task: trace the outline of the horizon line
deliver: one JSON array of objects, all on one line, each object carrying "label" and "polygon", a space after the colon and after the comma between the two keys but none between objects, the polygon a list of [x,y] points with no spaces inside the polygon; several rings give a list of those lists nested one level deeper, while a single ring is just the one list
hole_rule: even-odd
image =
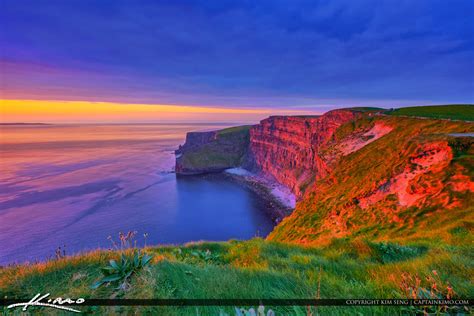
[{"label": "horizon line", "polygon": [[199,106],[181,105],[130,103],[79,101],[34,100],[0,99],[0,121],[3,125],[46,124],[225,124],[241,124],[256,123],[269,116],[317,116],[333,110],[342,109],[370,108],[384,110],[412,107],[452,105],[474,105],[467,103],[410,105],[412,106],[381,105],[329,106],[317,109],[307,108],[303,109],[291,108],[256,108]]}]

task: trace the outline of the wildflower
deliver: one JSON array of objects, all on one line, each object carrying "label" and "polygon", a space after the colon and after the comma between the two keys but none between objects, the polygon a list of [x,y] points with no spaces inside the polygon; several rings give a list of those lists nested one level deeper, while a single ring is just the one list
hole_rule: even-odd
[{"label": "wildflower", "polygon": [[447,296],[446,294],[447,299],[451,299],[454,293],[453,287],[449,284],[449,281],[447,284]]},{"label": "wildflower", "polygon": [[420,287],[421,283],[421,280],[417,274],[415,277],[416,282],[416,286],[417,288]]},{"label": "wildflower", "polygon": [[432,270],[432,272],[436,277],[438,274],[436,270]]},{"label": "wildflower", "polygon": [[144,237],[145,242],[144,243],[145,248],[147,245],[147,241],[148,233],[144,233],[143,235]]},{"label": "wildflower", "polygon": [[124,234],[121,232],[119,232],[119,238],[121,242],[121,246],[124,246],[125,244],[126,239],[124,238],[126,238]]}]

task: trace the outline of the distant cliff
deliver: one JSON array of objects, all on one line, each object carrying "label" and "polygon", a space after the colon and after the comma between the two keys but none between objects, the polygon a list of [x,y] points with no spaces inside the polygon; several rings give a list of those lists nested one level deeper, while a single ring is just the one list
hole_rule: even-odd
[{"label": "distant cliff", "polygon": [[239,126],[237,127],[224,129],[219,131],[201,132],[193,132],[187,133],[185,144],[175,151],[176,157],[176,163],[175,170],[177,174],[188,175],[215,172],[219,172],[229,168],[241,166],[247,157],[249,141],[249,132],[250,126]]}]

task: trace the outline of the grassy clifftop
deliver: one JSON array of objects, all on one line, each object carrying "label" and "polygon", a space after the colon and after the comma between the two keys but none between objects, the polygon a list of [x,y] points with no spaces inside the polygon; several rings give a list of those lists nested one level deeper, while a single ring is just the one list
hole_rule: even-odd
[{"label": "grassy clifftop", "polygon": [[[393,243],[377,243],[339,239],[324,247],[304,247],[271,242],[260,239],[254,239],[246,242],[232,241],[221,243],[200,243],[179,247],[162,247],[145,249],[155,257],[150,265],[130,278],[125,290],[116,290],[117,283],[91,290],[90,285],[101,278],[101,269],[109,259],[118,259],[118,252],[94,252],[87,255],[62,259],[41,264],[17,267],[0,270],[0,292],[3,297],[32,297],[39,292],[49,292],[53,297],[60,296],[91,298],[285,298],[404,298],[411,296],[407,286],[430,288],[434,282],[446,296],[448,283],[460,297],[472,296],[473,288],[468,276],[471,267],[469,261],[471,255],[467,247],[451,247],[421,243],[401,246]],[[191,307],[187,308],[165,307],[80,307],[80,311],[106,314],[123,313],[173,315],[218,315],[222,311],[234,316],[234,307]],[[407,314],[398,307],[341,307],[321,308],[309,307],[313,313],[340,315],[368,314],[375,315]],[[306,315],[307,307],[286,307],[266,306],[271,308],[279,315]],[[416,285],[416,278],[420,278],[420,284]]]},{"label": "grassy clifftop", "polygon": [[452,105],[442,105],[424,106],[408,107],[396,109],[386,112],[387,114],[397,116],[413,116],[430,118],[443,119],[463,120],[468,121],[474,121],[474,104],[454,104]]}]

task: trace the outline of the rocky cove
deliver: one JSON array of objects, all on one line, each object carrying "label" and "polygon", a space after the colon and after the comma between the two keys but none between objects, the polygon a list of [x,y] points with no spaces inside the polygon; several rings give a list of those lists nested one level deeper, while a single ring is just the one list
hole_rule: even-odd
[{"label": "rocky cove", "polygon": [[332,158],[321,151],[322,147],[332,139],[336,130],[342,125],[359,117],[359,112],[351,110],[335,110],[320,116],[271,116],[252,126],[239,126],[216,131],[196,132],[187,133],[185,143],[176,150],[176,173],[181,176],[224,172],[226,176],[230,177],[256,192],[264,199],[269,200],[273,207],[272,218],[277,224],[294,209],[296,200],[301,199],[307,187],[317,179],[327,174],[331,167]]},{"label": "rocky cove", "polygon": [[[182,143],[187,131],[199,129],[221,129],[229,126],[203,125],[71,125],[10,126],[1,128],[5,138],[18,141],[3,145],[0,151],[5,172],[1,174],[0,187],[9,189],[3,191],[0,206],[0,240],[3,245],[0,255],[0,265],[28,261],[43,260],[55,255],[55,251],[59,246],[70,255],[100,247],[106,249],[111,246],[108,236],[117,236],[119,232],[136,231],[149,234],[147,242],[151,244],[181,244],[200,240],[225,241],[231,239],[247,240],[255,236],[266,237],[275,224],[267,214],[272,206],[270,202],[262,199],[261,194],[238,183],[225,174],[211,174],[192,177],[178,177],[171,171],[175,164],[174,150]],[[58,135],[63,135],[68,140],[58,142]],[[143,237],[138,242],[143,245]],[[220,217],[224,211],[226,216]]]}]

